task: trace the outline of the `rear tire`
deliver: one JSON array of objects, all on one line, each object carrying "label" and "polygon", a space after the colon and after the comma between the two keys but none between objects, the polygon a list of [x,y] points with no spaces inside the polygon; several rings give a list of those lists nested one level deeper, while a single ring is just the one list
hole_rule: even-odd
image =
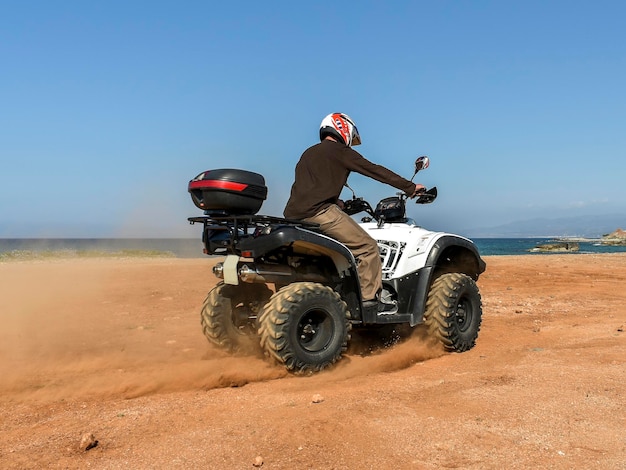
[{"label": "rear tire", "polygon": [[264,284],[227,285],[221,282],[209,292],[203,304],[201,312],[201,323],[204,335],[211,343],[229,352],[244,352],[248,353],[258,350],[257,323],[258,314],[273,292]]},{"label": "rear tire", "polygon": [[480,328],[482,317],[482,301],[477,285],[471,277],[461,273],[448,273],[440,276],[432,284],[427,301],[424,321],[430,336],[441,342],[447,351],[463,352],[471,349],[475,344]]},{"label": "rear tire", "polygon": [[313,282],[297,282],[284,287],[274,294],[264,308],[259,320],[260,327],[259,332],[262,347],[268,355],[293,372],[319,371],[336,362],[347,349],[350,327],[347,305],[335,291],[329,287]]}]

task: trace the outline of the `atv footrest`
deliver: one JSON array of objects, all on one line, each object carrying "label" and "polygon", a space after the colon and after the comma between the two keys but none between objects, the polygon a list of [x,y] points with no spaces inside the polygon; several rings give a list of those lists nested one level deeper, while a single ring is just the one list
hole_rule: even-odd
[{"label": "atv footrest", "polygon": [[375,323],[378,324],[408,323],[411,319],[411,314],[399,314],[395,313],[387,314],[383,313],[378,313],[376,317]]}]

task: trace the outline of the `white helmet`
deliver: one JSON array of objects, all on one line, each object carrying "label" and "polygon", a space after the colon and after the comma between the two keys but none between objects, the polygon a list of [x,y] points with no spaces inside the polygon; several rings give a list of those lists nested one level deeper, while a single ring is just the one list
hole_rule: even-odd
[{"label": "white helmet", "polygon": [[348,115],[341,113],[333,113],[326,116],[322,121],[320,127],[320,140],[324,140],[326,136],[331,136],[341,142],[342,142],[348,146],[352,146],[361,144],[360,136],[357,128],[352,119]]}]

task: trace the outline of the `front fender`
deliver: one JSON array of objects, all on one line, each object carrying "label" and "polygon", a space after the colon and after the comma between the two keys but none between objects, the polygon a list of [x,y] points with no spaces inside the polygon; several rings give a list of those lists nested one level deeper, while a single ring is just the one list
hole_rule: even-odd
[{"label": "front fender", "polygon": [[472,241],[459,236],[449,235],[443,235],[435,241],[431,247],[424,267],[417,271],[417,277],[412,281],[414,292],[412,296],[410,311],[411,315],[410,324],[414,326],[422,322],[431,285],[435,278],[445,272],[460,272],[466,274],[476,280],[486,270],[486,263],[481,258],[477,248]]},{"label": "front fender", "polygon": [[436,266],[443,270],[447,270],[450,272],[461,272],[470,276],[475,280],[486,270],[486,263],[481,257],[475,244],[470,240],[459,236],[451,235],[443,235],[433,243],[426,261],[425,266]]}]

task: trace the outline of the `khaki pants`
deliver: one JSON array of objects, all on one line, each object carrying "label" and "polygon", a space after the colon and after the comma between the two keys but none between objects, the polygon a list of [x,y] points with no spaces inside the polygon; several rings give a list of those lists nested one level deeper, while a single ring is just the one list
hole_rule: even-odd
[{"label": "khaki pants", "polygon": [[359,226],[357,222],[344,212],[336,205],[332,205],[304,221],[319,224],[322,232],[340,242],[350,249],[357,261],[357,267],[363,300],[370,300],[376,298],[378,292],[382,287],[382,267],[377,242],[363,229]]}]

